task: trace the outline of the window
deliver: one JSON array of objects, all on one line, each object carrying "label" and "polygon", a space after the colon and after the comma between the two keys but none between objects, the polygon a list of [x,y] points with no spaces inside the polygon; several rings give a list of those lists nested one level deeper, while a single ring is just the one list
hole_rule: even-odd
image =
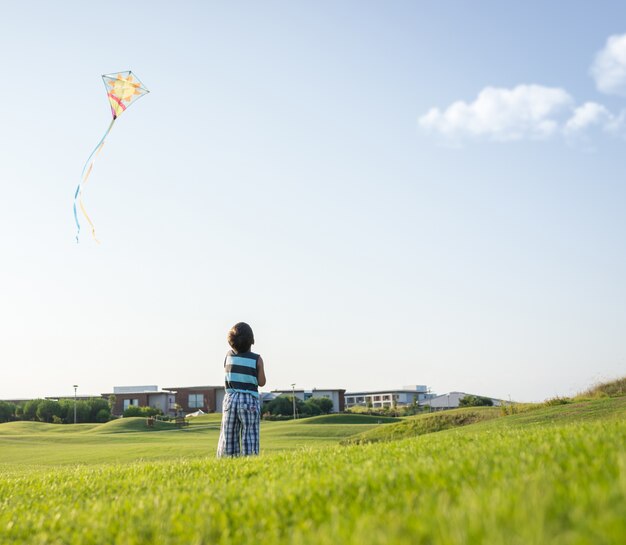
[{"label": "window", "polygon": [[381,396],[379,395],[376,396],[374,396],[373,399],[375,402],[380,402],[381,400]]},{"label": "window", "polygon": [[365,401],[364,397],[357,397],[356,399],[356,403],[365,403]]},{"label": "window", "polygon": [[384,401],[390,401],[391,399],[391,395],[384,395],[383,398]]},{"label": "window", "polygon": [[188,405],[191,408],[202,408],[204,405],[204,398],[203,394],[189,394],[189,398]]},{"label": "window", "polygon": [[349,404],[354,404],[355,402],[355,401],[353,397],[347,397],[346,399],[346,403]]},{"label": "window", "polygon": [[124,399],[123,402],[123,406],[124,410],[128,409],[129,406],[138,406],[138,399]]}]

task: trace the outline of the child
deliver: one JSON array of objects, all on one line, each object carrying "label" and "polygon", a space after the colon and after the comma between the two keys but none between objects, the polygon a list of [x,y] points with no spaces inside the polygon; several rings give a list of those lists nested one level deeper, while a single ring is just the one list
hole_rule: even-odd
[{"label": "child", "polygon": [[260,355],[250,352],[250,348],[255,343],[252,329],[248,324],[241,322],[234,325],[229,332],[227,339],[232,349],[227,353],[224,364],[225,372],[225,395],[223,403],[223,411],[220,436],[217,451],[217,457],[258,455],[259,449],[260,401],[257,387],[266,385],[266,380],[263,361]]}]

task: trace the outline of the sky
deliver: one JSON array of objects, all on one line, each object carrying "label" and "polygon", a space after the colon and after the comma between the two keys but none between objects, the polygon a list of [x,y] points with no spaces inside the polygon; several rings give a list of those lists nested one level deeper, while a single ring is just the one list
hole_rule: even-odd
[{"label": "sky", "polygon": [[[2,0],[0,112],[0,399],[73,394],[99,394],[119,385],[221,385],[227,332],[236,321],[251,323],[266,367],[267,388],[384,389],[424,383],[434,392],[462,391],[527,402],[576,393],[595,382],[626,375],[626,179],[626,6],[621,2],[372,1],[260,2],[59,2]],[[77,245],[72,205],[82,166],[112,119],[100,74],[132,69],[150,91],[117,119],[82,195],[101,244],[92,241],[85,222]]]}]

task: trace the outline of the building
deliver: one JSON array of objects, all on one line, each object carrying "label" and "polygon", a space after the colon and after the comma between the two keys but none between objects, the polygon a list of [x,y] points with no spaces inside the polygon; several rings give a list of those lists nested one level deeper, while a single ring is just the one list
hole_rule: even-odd
[{"label": "building", "polygon": [[282,395],[294,395],[298,399],[305,401],[312,398],[329,398],[333,403],[333,407],[332,412],[338,413],[345,411],[345,389],[317,389],[315,388],[311,390],[290,389],[280,390],[272,390],[271,393],[277,396]]},{"label": "building", "polygon": [[224,386],[192,386],[188,387],[166,387],[165,390],[175,391],[175,403],[181,407],[183,412],[188,413],[194,412],[200,409],[205,413],[216,412],[221,412],[225,390]]},{"label": "building", "polygon": [[137,406],[152,407],[160,410],[166,415],[171,415],[175,414],[175,398],[176,392],[165,390],[159,390],[158,386],[154,385],[149,385],[145,386],[122,386],[114,387],[113,393],[103,393],[102,396],[107,400],[111,395],[115,395],[115,402],[112,409],[112,414],[117,415],[122,415],[125,410],[130,406]]},{"label": "building", "polygon": [[349,392],[345,394],[345,403],[347,408],[358,406],[363,406],[375,408],[381,408],[397,406],[405,406],[423,402],[435,397],[425,385],[412,385],[405,386],[401,389],[391,390],[362,391],[358,392]]},{"label": "building", "polygon": [[[437,396],[419,403],[420,405],[429,406],[434,410],[442,410],[456,408],[460,407],[460,400],[469,395],[476,395],[474,394],[468,394],[464,392],[449,392],[449,393]],[[489,398],[493,401],[493,406],[499,406],[503,404],[503,401],[495,398]],[[485,395],[480,397],[486,397]]]}]

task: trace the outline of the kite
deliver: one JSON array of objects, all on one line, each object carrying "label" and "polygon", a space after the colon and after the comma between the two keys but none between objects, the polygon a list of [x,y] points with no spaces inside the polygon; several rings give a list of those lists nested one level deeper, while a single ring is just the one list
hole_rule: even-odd
[{"label": "kite", "polygon": [[134,102],[149,91],[137,77],[130,71],[117,72],[119,73],[106,74],[102,76],[110,105],[113,118],[110,124],[101,139],[88,158],[82,170],[80,181],[74,196],[73,212],[77,228],[76,240],[78,244],[81,226],[78,219],[77,208],[77,202],[84,216],[91,227],[92,235],[95,241],[98,242],[95,232],[95,226],[86,211],[82,198],[83,187],[86,183],[93,168],[96,159],[102,148],[109,133],[118,117]]}]

